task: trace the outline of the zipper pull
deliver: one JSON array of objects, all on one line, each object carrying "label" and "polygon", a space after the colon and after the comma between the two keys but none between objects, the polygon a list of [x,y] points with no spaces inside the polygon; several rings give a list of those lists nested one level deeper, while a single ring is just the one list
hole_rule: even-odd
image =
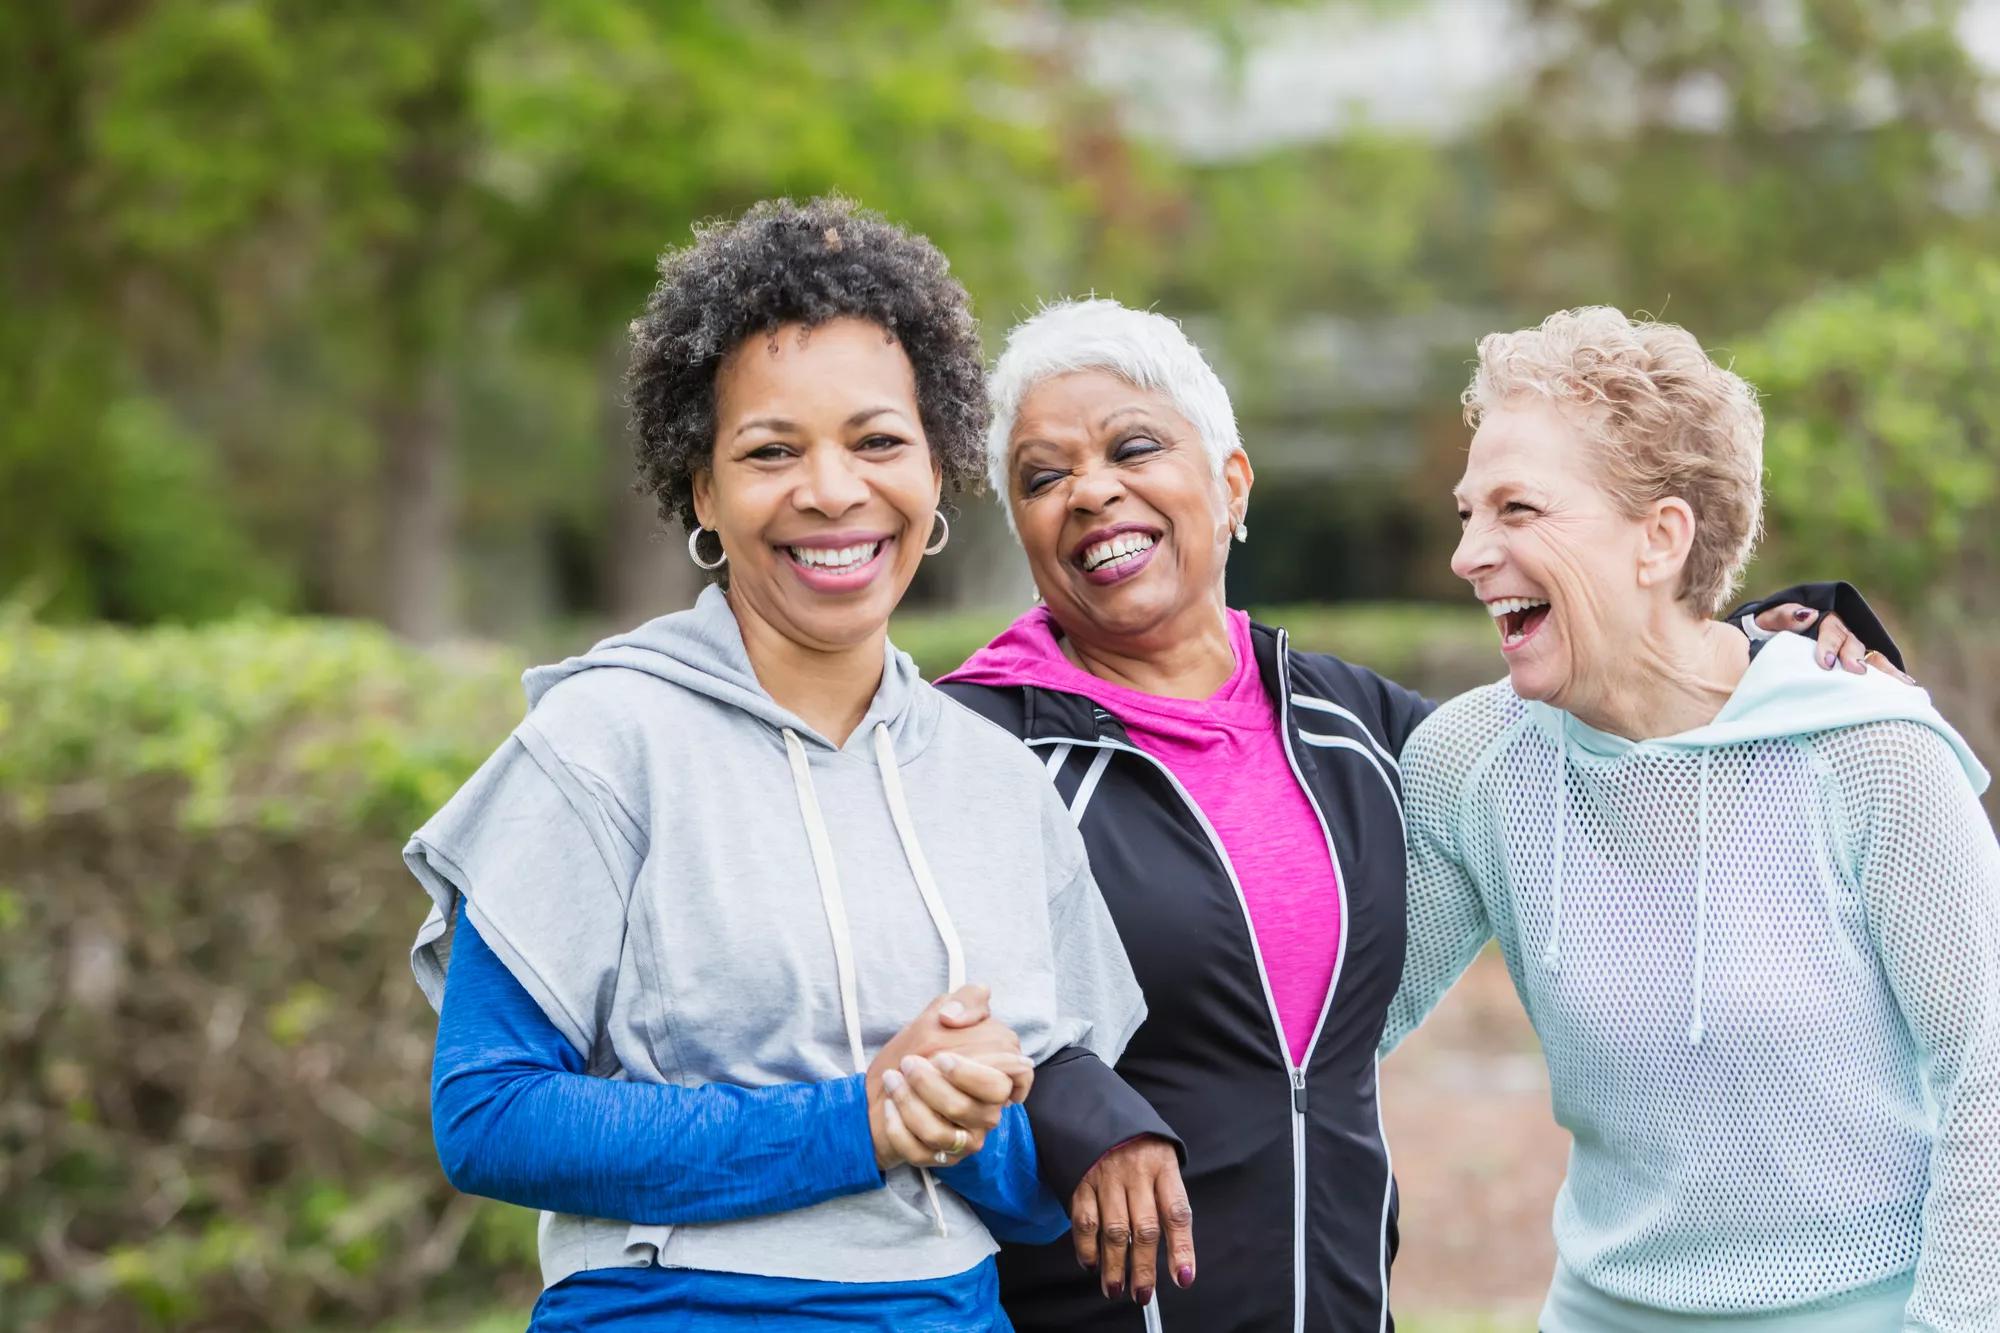
[{"label": "zipper pull", "polygon": [[1307,1110],[1307,1094],[1304,1071],[1295,1067],[1291,1073],[1293,1089],[1293,1104],[1295,1112],[1303,1116]]}]

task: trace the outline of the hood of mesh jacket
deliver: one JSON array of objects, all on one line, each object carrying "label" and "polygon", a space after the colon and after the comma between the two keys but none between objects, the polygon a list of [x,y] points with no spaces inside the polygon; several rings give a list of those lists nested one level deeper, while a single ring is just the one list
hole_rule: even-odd
[{"label": "hood of mesh jacket", "polygon": [[1817,665],[1813,641],[1796,634],[1780,634],[1760,650],[1729,700],[1709,724],[1686,732],[1637,742],[1600,731],[1561,711],[1539,703],[1528,704],[1538,722],[1565,744],[1592,754],[1614,757],[1640,744],[1700,750],[1776,738],[1811,734],[1882,721],[1911,721],[1931,728],[1950,744],[1975,792],[1984,793],[1990,775],[1964,740],[1934,707],[1928,691],[1872,669],[1860,677],[1842,669],[1826,670]]}]

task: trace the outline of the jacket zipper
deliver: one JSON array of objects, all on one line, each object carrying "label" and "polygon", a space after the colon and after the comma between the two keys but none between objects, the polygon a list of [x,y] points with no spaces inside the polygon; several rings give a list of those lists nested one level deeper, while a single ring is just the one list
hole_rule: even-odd
[{"label": "jacket zipper", "polygon": [[[1245,894],[1223,844],[1200,806],[1167,766],[1136,746],[1111,740],[1039,737],[1033,744],[1067,744],[1119,751],[1138,756],[1163,775],[1198,823],[1222,865],[1236,895],[1248,936],[1279,1050],[1289,1075],[1294,1187],[1293,1195],[1294,1333],[1305,1333],[1306,1114],[1307,1100],[1305,1072],[1329,1011],[1344,959],[1347,933],[1345,886],[1335,855],[1334,866],[1341,902],[1342,920],[1334,974],[1303,1061],[1293,1064]],[[1288,704],[1281,693],[1280,724],[1293,773],[1314,809],[1332,854],[1332,841],[1318,807],[1291,754]],[[1286,679],[1283,636],[1279,644],[1281,685]]]},{"label": "jacket zipper", "polygon": [[[1346,876],[1324,812],[1298,764],[1293,746],[1288,634],[1279,629],[1277,643],[1279,729],[1286,757],[1297,785],[1306,798],[1322,830],[1335,880],[1340,915],[1335,962],[1323,1003],[1301,1064],[1294,1068],[1294,1167],[1295,1189],[1294,1253],[1294,1333],[1304,1333],[1306,1285],[1306,1089],[1304,1075],[1328,1017],[1343,973],[1348,941],[1352,931]],[[1385,1280],[1382,1306],[1386,1320],[1387,1293]]]}]

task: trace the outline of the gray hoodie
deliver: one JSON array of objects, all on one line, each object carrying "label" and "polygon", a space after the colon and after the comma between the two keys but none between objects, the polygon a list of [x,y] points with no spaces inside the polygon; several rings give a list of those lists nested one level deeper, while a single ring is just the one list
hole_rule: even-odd
[{"label": "gray hoodie", "polygon": [[[724,594],[711,587],[691,610],[659,618],[580,657],[525,673],[530,712],[510,738],[410,841],[403,855],[434,903],[412,950],[418,983],[439,1005],[460,897],[477,913],[481,934],[596,1074],[684,1086],[831,1080],[854,1074],[935,996],[968,980],[992,987],[993,1009],[1036,1062],[1073,1043],[1113,1063],[1145,1015],[1143,1001],[1066,809],[1025,746],[923,683],[908,656],[889,646],[882,681],[861,725],[838,747],[774,702],[757,681]],[[787,1213],[715,1224],[652,1226],[544,1213],[539,1238],[545,1286],[586,1268],[654,1265],[855,1283],[926,1279],[965,1272],[997,1248],[968,1205],[915,1169],[895,1168],[883,1188]]]}]

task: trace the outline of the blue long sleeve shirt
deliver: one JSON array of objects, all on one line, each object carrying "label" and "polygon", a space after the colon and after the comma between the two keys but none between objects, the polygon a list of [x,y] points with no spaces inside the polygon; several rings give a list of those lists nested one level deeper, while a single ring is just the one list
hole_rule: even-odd
[{"label": "blue long sleeve shirt", "polygon": [[[864,1077],[753,1088],[711,1084],[692,1088],[606,1079],[585,1074],[584,1060],[480,936],[469,911],[461,914],[450,962],[433,1067],[433,1135],[447,1178],[459,1190],[538,1209],[664,1225],[717,1222],[790,1210],[882,1186],[868,1126]],[[550,1288],[536,1309],[534,1330],[661,1328],[663,1319],[760,1318],[759,1328],[1005,1330],[991,1259],[944,1281],[850,1284],[657,1267],[586,1270]],[[1033,1140],[1021,1108],[1010,1105],[980,1151],[935,1176],[969,1202],[997,1240],[1047,1243],[1068,1228],[1066,1209],[1039,1182]]]}]

